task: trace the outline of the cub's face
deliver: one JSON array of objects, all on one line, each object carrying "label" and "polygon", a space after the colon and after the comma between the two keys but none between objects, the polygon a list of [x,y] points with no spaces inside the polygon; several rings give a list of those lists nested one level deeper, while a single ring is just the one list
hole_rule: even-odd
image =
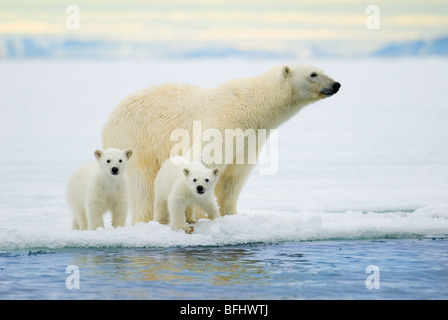
[{"label": "cub's face", "polygon": [[219,174],[219,169],[215,168],[210,170],[203,167],[199,169],[194,168],[194,166],[190,166],[183,169],[183,174],[187,180],[187,184],[189,189],[192,194],[198,197],[205,196],[213,192],[216,180]]},{"label": "cub's face", "polygon": [[306,65],[293,65],[289,66],[284,66],[282,69],[283,76],[289,81],[294,93],[294,97],[298,103],[303,102],[307,103],[319,100],[333,95],[339,91],[341,84],[327,75],[321,70],[312,66]]},{"label": "cub's face", "polygon": [[131,157],[133,152],[129,149],[125,150],[113,149],[108,149],[104,151],[96,150],[94,154],[100,166],[105,173],[114,176],[118,176],[124,173],[128,161]]}]

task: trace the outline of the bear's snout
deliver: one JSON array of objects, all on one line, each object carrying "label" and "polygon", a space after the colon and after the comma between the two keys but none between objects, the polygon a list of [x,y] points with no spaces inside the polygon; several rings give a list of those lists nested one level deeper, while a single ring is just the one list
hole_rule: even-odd
[{"label": "bear's snout", "polygon": [[201,185],[199,185],[196,187],[197,193],[202,194],[204,193],[204,187]]},{"label": "bear's snout", "polygon": [[114,175],[118,175],[119,171],[120,170],[116,167],[113,167],[111,170],[111,174]]},{"label": "bear's snout", "polygon": [[331,84],[331,88],[330,86],[325,88],[320,91],[320,93],[326,95],[324,96],[329,96],[333,95],[338,92],[341,86],[342,85],[338,82],[334,82]]},{"label": "bear's snout", "polygon": [[332,87],[334,91],[334,93],[337,93],[339,89],[341,86],[342,85],[338,82],[334,82],[336,83],[333,83]]}]

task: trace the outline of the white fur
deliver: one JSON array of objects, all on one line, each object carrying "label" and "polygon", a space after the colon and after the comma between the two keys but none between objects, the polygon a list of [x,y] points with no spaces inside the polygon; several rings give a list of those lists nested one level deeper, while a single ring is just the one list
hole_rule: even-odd
[{"label": "white fur", "polygon": [[[193,227],[187,226],[187,220],[192,221],[194,213],[193,205],[197,206],[203,210],[212,219],[219,217],[218,205],[214,196],[214,189],[216,180],[219,173],[219,168],[211,169],[207,169],[202,163],[195,162],[193,163],[182,157],[171,157],[163,163],[154,183],[154,220],[163,223],[168,223],[175,230],[182,229],[189,233],[193,232]],[[204,193],[198,193],[198,188],[204,188],[199,190]]]},{"label": "white fur", "polygon": [[80,230],[94,230],[100,227],[104,227],[103,220],[103,215],[110,210],[112,214],[112,225],[115,227],[124,226],[126,221],[128,206],[128,178],[126,172],[126,166],[129,159],[132,155],[132,150],[107,149],[103,152],[99,150],[95,150],[96,163],[89,163],[82,165],[75,170],[68,179],[66,191],[67,200],[69,207],[73,210],[72,228]]},{"label": "white fur", "polygon": [[[186,129],[192,137],[193,121],[201,121],[202,130],[217,129],[224,137],[226,129],[274,129],[293,116],[304,106],[329,96],[322,90],[330,90],[335,81],[313,66],[305,65],[290,65],[276,67],[260,75],[248,78],[232,80],[211,89],[179,84],[165,84],[140,90],[123,99],[109,117],[102,134],[103,148],[132,148],[135,152],[135,158],[129,166],[130,188],[132,223],[150,221],[153,217],[153,189],[154,181],[162,163],[170,157],[170,151],[177,142],[170,140],[170,134],[177,129]],[[221,172],[215,191],[221,215],[237,214],[237,200],[244,184],[255,164],[223,164],[215,164]],[[242,150],[236,150],[235,154],[239,154]],[[263,146],[257,146],[260,151]],[[312,77],[313,72],[318,76]],[[244,150],[247,152],[247,143]]]}]

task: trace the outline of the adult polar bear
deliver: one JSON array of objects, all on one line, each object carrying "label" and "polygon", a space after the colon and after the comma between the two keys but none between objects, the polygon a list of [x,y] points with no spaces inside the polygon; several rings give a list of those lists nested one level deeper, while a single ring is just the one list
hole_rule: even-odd
[{"label": "adult polar bear", "polygon": [[[275,67],[260,75],[248,78],[232,80],[210,89],[180,84],[164,84],[140,90],[123,99],[109,117],[102,131],[103,148],[131,148],[134,152],[133,158],[128,165],[128,173],[130,184],[130,209],[132,216],[132,223],[147,222],[153,219],[154,181],[162,163],[170,156],[170,149],[179,142],[170,140],[170,134],[177,129],[186,129],[192,137],[193,121],[201,121],[201,130],[216,129],[224,135],[225,129],[252,129],[256,132],[260,129],[274,129],[290,118],[306,105],[335,94],[339,90],[340,84],[329,77],[322,71],[312,66],[295,64]],[[221,174],[216,184],[215,191],[221,215],[236,214],[237,203],[240,192],[255,164],[238,164],[234,160],[233,164],[212,164],[220,169]],[[247,151],[248,145],[244,143],[245,150],[235,150],[235,153]]]}]

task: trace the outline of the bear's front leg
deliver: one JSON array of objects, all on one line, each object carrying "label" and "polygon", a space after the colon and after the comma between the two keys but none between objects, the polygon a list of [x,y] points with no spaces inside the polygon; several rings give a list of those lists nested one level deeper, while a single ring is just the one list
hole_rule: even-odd
[{"label": "bear's front leg", "polygon": [[162,224],[168,224],[169,220],[169,215],[167,207],[167,203],[166,199],[164,199],[156,194],[154,202],[154,221],[156,221]]},{"label": "bear's front leg", "polygon": [[[157,171],[152,169],[153,167],[146,163],[137,163],[138,159],[133,162],[129,163],[129,166],[127,170],[129,178],[129,199],[131,218],[131,223],[134,224],[139,222],[143,222],[147,223],[153,219],[154,199],[154,181]],[[158,167],[156,167],[158,171]]]},{"label": "bear's front leg", "polygon": [[97,228],[104,227],[103,219],[103,215],[106,211],[104,208],[104,203],[101,201],[89,201],[86,207],[87,229],[90,230],[96,230]]},{"label": "bear's front leg", "polygon": [[255,165],[249,164],[229,164],[224,171],[220,176],[218,180],[215,188],[215,192],[217,199],[221,216],[237,214],[237,204],[239,197],[241,191],[251,172]]},{"label": "bear's front leg", "polygon": [[210,199],[210,200],[204,202],[200,204],[200,208],[205,212],[210,220],[213,220],[219,217],[220,217],[220,215],[216,201],[214,199]]},{"label": "bear's front leg", "polygon": [[87,222],[85,210],[84,208],[77,208],[74,212],[72,219],[72,229],[77,230],[87,230]]},{"label": "bear's front leg", "polygon": [[192,206],[188,206],[186,209],[186,214],[185,212],[187,222],[190,223],[195,223],[197,220],[196,213],[196,209]]},{"label": "bear's front leg", "polygon": [[194,228],[188,225],[186,219],[186,213],[187,205],[184,200],[184,199],[173,196],[168,197],[169,224],[173,230],[177,230],[182,229],[187,233],[193,233]]},{"label": "bear's front leg", "polygon": [[112,219],[112,225],[114,228],[121,227],[125,226],[127,215],[128,206],[127,202],[121,201],[115,203],[114,204],[111,209]]}]

